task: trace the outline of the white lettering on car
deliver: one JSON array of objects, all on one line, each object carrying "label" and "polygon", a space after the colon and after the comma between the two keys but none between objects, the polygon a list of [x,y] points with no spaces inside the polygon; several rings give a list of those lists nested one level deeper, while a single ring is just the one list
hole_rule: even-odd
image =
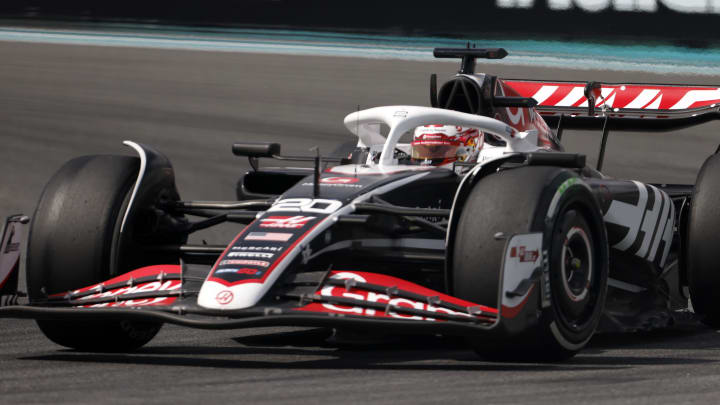
[{"label": "white lettering on car", "polygon": [[[173,291],[181,288],[181,284],[180,280],[169,280],[164,282],[156,281],[136,286],[129,286],[117,289],[94,294],[80,298],[80,300],[88,300],[118,296],[145,292],[162,291]],[[129,306],[142,306],[157,305],[163,303],[169,299],[173,299],[176,297],[155,297],[145,299],[125,300],[121,301],[95,304],[89,305],[89,307],[106,307]]]},{"label": "white lettering on car", "polygon": [[274,253],[254,252],[231,252],[229,253],[228,253],[227,257],[234,257],[257,258],[264,258],[269,259],[273,257],[274,257]]},{"label": "white lettering on car", "polygon": [[[429,304],[399,297],[391,298],[387,295],[368,291],[363,291],[349,292],[343,287],[327,286],[321,289],[320,295],[330,297],[338,297],[358,300],[375,303],[389,304],[392,307],[398,307],[407,308],[431,312],[463,316],[468,317],[473,317],[469,314],[455,311],[445,308],[439,308]],[[374,316],[378,314],[377,310],[370,308],[354,307],[329,303],[323,303],[322,306],[328,310],[346,313],[370,316]],[[387,312],[390,317],[402,319],[413,320],[435,321],[434,318],[396,312],[391,310]],[[364,278],[357,274],[346,272],[340,272],[331,277],[335,279],[354,279],[359,282],[367,282]]]},{"label": "white lettering on car", "polygon": [[[639,244],[634,254],[652,263],[656,260],[660,241],[664,242],[663,252],[658,263],[661,267],[664,266],[672,239],[675,214],[674,205],[670,197],[663,191],[652,185],[646,185],[640,182],[632,181],[638,190],[638,202],[634,204],[613,200],[604,216],[606,222],[629,228],[623,239],[616,243],[613,247],[623,251],[628,251]],[[652,205],[650,207],[648,187],[653,196]]]},{"label": "white lettering on car", "polygon": [[229,259],[227,260],[223,260],[219,262],[218,266],[235,265],[244,265],[264,267],[268,267],[270,264],[270,262],[259,260]]},{"label": "white lettering on car", "polygon": [[342,203],[336,200],[324,199],[294,198],[290,198],[281,200],[275,203],[267,212],[276,212],[280,211],[287,212],[300,212],[326,214],[330,214],[342,207]]}]

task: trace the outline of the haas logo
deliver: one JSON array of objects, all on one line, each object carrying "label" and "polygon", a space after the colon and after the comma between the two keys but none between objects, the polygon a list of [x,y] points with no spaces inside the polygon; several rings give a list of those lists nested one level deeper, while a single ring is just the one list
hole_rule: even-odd
[{"label": "haas logo", "polygon": [[294,229],[298,229],[303,227],[310,221],[316,218],[311,216],[272,216],[265,218],[261,219],[260,223],[260,227],[267,228],[275,228]]},{"label": "haas logo", "polygon": [[359,178],[353,177],[327,177],[322,179],[321,178],[320,183],[329,184],[350,184],[355,183],[359,181]]},{"label": "haas logo", "polygon": [[[617,225],[623,228],[627,228],[623,238],[612,246],[618,250],[630,252],[650,262],[654,262],[659,258],[659,266],[663,267],[667,258],[672,243],[675,212],[674,204],[668,194],[654,186],[632,181],[637,190],[637,203],[631,203],[613,200],[604,216],[605,222]],[[662,241],[663,247],[659,247]]]},{"label": "haas logo", "polygon": [[224,305],[229,304],[234,299],[234,295],[231,291],[227,290],[222,290],[224,291],[219,292],[216,297],[216,300],[219,304]]}]

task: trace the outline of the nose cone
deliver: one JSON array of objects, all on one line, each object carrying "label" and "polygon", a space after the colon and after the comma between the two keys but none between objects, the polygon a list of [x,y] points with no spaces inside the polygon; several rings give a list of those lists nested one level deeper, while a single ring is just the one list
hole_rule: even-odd
[{"label": "nose cone", "polygon": [[229,286],[223,284],[212,280],[208,280],[203,284],[198,297],[198,305],[208,309],[229,310],[234,310],[248,308],[254,306],[261,299],[265,292],[262,283],[250,282]]}]

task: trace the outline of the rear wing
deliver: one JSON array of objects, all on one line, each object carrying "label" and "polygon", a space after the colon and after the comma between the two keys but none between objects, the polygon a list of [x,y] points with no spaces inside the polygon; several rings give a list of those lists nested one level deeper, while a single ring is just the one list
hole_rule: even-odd
[{"label": "rear wing", "polygon": [[696,85],[641,84],[614,84],[593,82],[545,81],[529,80],[503,79],[504,83],[515,90],[519,96],[534,98],[538,104],[536,108],[548,124],[563,129],[598,129],[636,131],[665,131],[689,127],[720,118],[720,87]]}]

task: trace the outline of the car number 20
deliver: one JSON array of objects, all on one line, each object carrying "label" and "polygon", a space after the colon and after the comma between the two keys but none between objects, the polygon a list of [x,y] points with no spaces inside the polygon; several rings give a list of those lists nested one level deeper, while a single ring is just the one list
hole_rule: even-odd
[{"label": "car number 20", "polygon": [[336,200],[322,199],[296,198],[290,198],[281,200],[274,204],[268,211],[269,212],[283,211],[284,212],[301,212],[314,213],[329,214],[334,212],[343,206],[341,202]]}]

